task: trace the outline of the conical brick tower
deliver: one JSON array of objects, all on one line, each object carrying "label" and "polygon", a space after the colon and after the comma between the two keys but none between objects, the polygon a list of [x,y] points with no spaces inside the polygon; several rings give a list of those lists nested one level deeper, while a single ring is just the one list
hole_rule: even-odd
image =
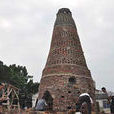
[{"label": "conical brick tower", "polygon": [[52,98],[49,102],[52,102],[53,100],[53,104],[51,103],[49,104],[54,106],[53,107],[53,110],[58,111],[67,111],[70,109],[75,109],[75,106],[77,98],[79,95],[79,91],[82,92],[88,92],[94,100],[94,93],[95,91],[94,82],[91,76],[91,74],[86,64],[85,58],[83,53],[76,26],[74,21],[72,17],[72,14],[69,9],[65,8],[63,8],[58,11],[56,20],[54,26],[54,27],[51,44],[49,53],[46,65],[43,71],[41,80],[40,84],[39,93],[39,100],[44,94],[49,93]]}]

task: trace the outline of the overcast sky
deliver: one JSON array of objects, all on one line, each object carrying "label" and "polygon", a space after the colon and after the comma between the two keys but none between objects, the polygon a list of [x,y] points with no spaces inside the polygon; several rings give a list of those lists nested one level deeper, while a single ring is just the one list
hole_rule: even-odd
[{"label": "overcast sky", "polygon": [[0,0],[0,60],[4,62],[4,64],[8,65],[13,64],[22,65],[27,67],[29,74],[34,76],[34,81],[40,81],[42,73],[44,67],[46,62],[49,50],[52,35],[53,27],[56,16],[57,11],[61,8],[66,7],[70,9],[76,24],[81,42],[89,70],[90,69],[92,76],[96,83],[97,88],[101,88],[103,86],[107,87],[110,90],[114,90],[114,0]]}]

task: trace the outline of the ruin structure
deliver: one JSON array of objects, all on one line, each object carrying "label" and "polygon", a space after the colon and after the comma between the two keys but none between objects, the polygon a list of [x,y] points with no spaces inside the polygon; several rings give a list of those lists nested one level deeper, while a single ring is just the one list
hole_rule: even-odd
[{"label": "ruin structure", "polygon": [[[54,26],[49,54],[47,60],[47,62],[44,69],[42,73],[42,76],[40,84],[39,93],[39,99],[42,98],[43,95],[47,93],[50,94],[50,107],[55,111],[67,111],[71,109],[75,109],[75,105],[77,100],[77,98],[79,95],[79,90],[82,94],[82,92],[88,92],[94,100],[94,97],[95,87],[94,83],[93,79],[92,79],[90,71],[87,66],[83,51],[81,45],[80,40],[78,35],[76,26],[74,20],[73,20],[71,11],[67,8],[61,8],[63,9],[59,9]],[[52,104],[52,108],[51,106]]]}]

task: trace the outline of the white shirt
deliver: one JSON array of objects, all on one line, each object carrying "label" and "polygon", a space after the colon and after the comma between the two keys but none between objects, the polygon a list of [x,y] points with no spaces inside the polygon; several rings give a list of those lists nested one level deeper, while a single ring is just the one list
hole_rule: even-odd
[{"label": "white shirt", "polygon": [[82,93],[82,95],[81,93],[79,97],[85,96],[86,95],[90,97],[91,103],[93,103],[93,101],[89,94],[87,93]]},{"label": "white shirt", "polygon": [[35,109],[38,110],[45,110],[45,106],[47,105],[45,100],[43,99],[39,99],[38,101]]}]

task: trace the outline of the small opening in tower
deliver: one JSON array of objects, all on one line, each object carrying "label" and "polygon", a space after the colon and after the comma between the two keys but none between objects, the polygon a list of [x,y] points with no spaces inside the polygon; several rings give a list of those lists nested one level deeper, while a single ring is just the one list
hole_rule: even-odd
[{"label": "small opening in tower", "polygon": [[68,91],[68,93],[71,93],[71,91]]},{"label": "small opening in tower", "polygon": [[64,98],[64,96],[61,96],[61,98]]},{"label": "small opening in tower", "polygon": [[71,106],[68,106],[67,109],[71,109]]},{"label": "small opening in tower", "polygon": [[71,84],[75,84],[76,82],[76,78],[74,76],[69,78],[69,83]]}]

